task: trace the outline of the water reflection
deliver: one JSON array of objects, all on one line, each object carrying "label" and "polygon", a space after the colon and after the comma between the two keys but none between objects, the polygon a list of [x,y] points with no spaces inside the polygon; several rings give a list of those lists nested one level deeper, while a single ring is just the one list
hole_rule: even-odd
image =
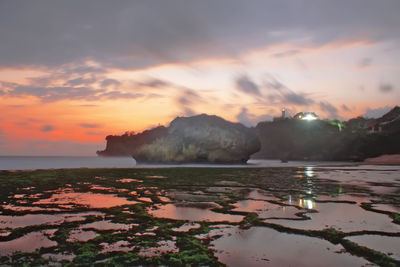
[{"label": "water reflection", "polygon": [[237,202],[232,205],[236,207],[233,211],[246,212],[256,212],[261,219],[264,218],[299,218],[295,214],[300,211],[294,207],[289,206],[289,207],[279,205],[270,203],[265,201],[253,200],[245,200]]},{"label": "water reflection", "polygon": [[352,256],[346,253],[335,253],[335,251],[339,251],[343,248],[339,245],[334,245],[327,241],[321,239],[278,232],[272,229],[260,227],[253,227],[247,230],[240,230],[234,227],[219,229],[214,229],[209,232],[210,236],[223,236],[211,242],[215,249],[215,254],[221,262],[230,266],[264,266],[268,265],[275,266],[361,266],[367,262],[363,259]]},{"label": "water reflection", "polygon": [[27,234],[22,237],[9,241],[4,242],[0,242],[0,256],[6,256],[11,254],[17,251],[26,252],[32,252],[39,248],[56,246],[57,242],[49,240],[43,232],[32,232]]},{"label": "water reflection", "polygon": [[[318,203],[318,205],[313,208],[319,212],[315,213],[307,213],[311,220],[293,221],[283,220],[279,219],[272,222],[285,226],[299,229],[314,230],[320,230],[331,227],[347,232],[354,231],[366,230],[390,232],[400,232],[400,225],[392,223],[392,219],[385,214],[381,214],[365,210],[356,204],[346,203]],[[309,201],[305,203],[308,205]]]},{"label": "water reflection", "polygon": [[166,205],[155,205],[156,209],[149,209],[148,212],[155,217],[172,219],[179,220],[200,221],[221,222],[225,221],[232,222],[240,222],[244,217],[240,215],[234,215],[218,213],[207,209],[203,209],[194,207],[187,207],[177,206],[173,204],[168,204]]},{"label": "water reflection", "polygon": [[44,224],[51,225],[56,225],[60,224],[64,222],[69,222],[84,221],[87,216],[104,216],[104,214],[99,212],[85,212],[83,213],[77,213],[55,214],[54,215],[48,214],[29,214],[21,216],[14,216],[0,215],[0,229],[14,229],[20,227],[24,227],[28,226]]},{"label": "water reflection", "polygon": [[299,201],[299,207],[308,209],[312,209],[316,208],[316,204],[314,200],[312,199],[306,199],[300,198]]},{"label": "water reflection", "polygon": [[82,206],[86,206],[92,208],[109,208],[117,206],[137,204],[139,202],[134,201],[130,201],[125,198],[121,197],[111,194],[102,194],[87,192],[88,193],[64,192],[53,194],[50,198],[46,199],[42,199],[32,204],[37,205],[54,204],[61,205],[65,205],[72,204]]}]

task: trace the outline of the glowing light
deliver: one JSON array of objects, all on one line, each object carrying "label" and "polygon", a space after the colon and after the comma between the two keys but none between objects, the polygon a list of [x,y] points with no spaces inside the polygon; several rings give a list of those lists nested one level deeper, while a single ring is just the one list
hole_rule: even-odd
[{"label": "glowing light", "polygon": [[305,175],[308,177],[312,177],[314,174],[313,167],[307,167],[305,171]]},{"label": "glowing light", "polygon": [[316,120],[317,119],[314,115],[310,114],[306,114],[305,116],[300,119],[305,120]]},{"label": "glowing light", "polygon": [[313,201],[311,200],[306,200],[307,204],[307,208],[309,209],[313,209]]}]

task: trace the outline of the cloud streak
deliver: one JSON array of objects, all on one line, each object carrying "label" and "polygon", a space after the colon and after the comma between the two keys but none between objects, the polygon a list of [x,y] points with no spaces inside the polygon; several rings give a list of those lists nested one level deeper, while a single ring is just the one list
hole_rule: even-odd
[{"label": "cloud streak", "polygon": [[338,117],[338,109],[330,103],[325,101],[326,102],[322,101],[319,104],[320,109],[325,112],[328,113],[330,118],[333,119],[337,119]]},{"label": "cloud streak", "polygon": [[257,96],[261,96],[261,93],[259,88],[257,84],[250,79],[251,78],[246,75],[241,75],[236,79],[235,83],[238,90],[246,94]]},{"label": "cloud streak", "polygon": [[379,91],[383,93],[389,93],[393,91],[394,90],[394,86],[390,84],[386,83],[382,84],[379,87]]},{"label": "cloud streak", "polygon": [[54,126],[50,125],[45,125],[41,128],[41,132],[50,132],[54,130],[55,129]]}]

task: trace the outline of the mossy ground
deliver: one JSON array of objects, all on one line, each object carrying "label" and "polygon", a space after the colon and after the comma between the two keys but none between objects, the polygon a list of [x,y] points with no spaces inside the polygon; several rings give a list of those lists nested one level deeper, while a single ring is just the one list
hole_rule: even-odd
[{"label": "mossy ground", "polygon": [[[57,246],[41,248],[33,252],[18,252],[0,258],[0,265],[50,265],[57,261],[66,266],[82,265],[115,266],[154,265],[185,266],[219,266],[224,264],[219,262],[209,244],[212,237],[199,239],[197,235],[205,235],[210,231],[210,227],[219,223],[200,222],[200,228],[192,229],[186,232],[177,232],[172,229],[182,225],[187,221],[152,217],[147,210],[158,204],[166,204],[159,197],[169,197],[168,192],[175,190],[195,195],[200,191],[204,193],[211,187],[225,187],[229,190],[207,194],[219,197],[214,202],[220,205],[212,210],[220,213],[245,216],[240,223],[222,222],[242,228],[248,228],[255,225],[272,228],[278,231],[324,239],[334,244],[340,244],[351,254],[383,266],[398,266],[400,262],[383,253],[361,246],[345,238],[355,234],[368,234],[368,232],[344,232],[331,228],[323,230],[306,230],[284,227],[278,224],[262,222],[256,213],[233,211],[233,203],[245,199],[251,190],[260,189],[277,199],[269,202],[285,206],[288,195],[299,196],[310,199],[314,199],[321,195],[334,197],[345,194],[355,194],[374,195],[368,188],[341,183],[334,180],[320,179],[314,175],[304,176],[304,168],[132,168],[129,169],[70,169],[0,172],[0,204],[1,215],[22,216],[28,214],[47,214],[52,215],[93,211],[103,214],[103,216],[89,215],[78,221],[67,221],[57,224],[42,224],[10,229],[11,233],[0,237],[0,242],[6,242],[22,237],[28,233],[52,229],[56,230],[53,235],[47,237],[51,240],[57,242]],[[64,189],[85,193],[111,194],[140,203],[106,208],[93,208],[74,204],[72,208],[63,208],[57,212],[50,210],[61,206],[54,204],[38,205],[34,203],[41,199],[49,198],[55,191]],[[115,230],[93,229],[99,236],[84,242],[68,240],[71,232],[88,223],[105,220],[118,224],[135,225],[127,230]],[[141,255],[142,250],[157,248],[160,241],[173,241],[176,247],[174,251],[156,253],[152,256]],[[104,252],[104,244],[115,244],[120,241],[127,241],[128,251],[116,251]],[[391,217],[399,225],[400,215],[394,212],[374,210],[370,203],[362,203],[362,208]],[[383,203],[399,205],[399,198],[395,194],[376,196]],[[39,206],[45,210],[15,210],[5,207],[8,205],[28,208]],[[71,260],[48,258],[45,254],[72,255]],[[309,219],[305,210],[300,209],[298,216],[300,220]],[[122,178],[137,179],[131,182],[117,182]],[[139,201],[141,197],[150,198],[152,202]],[[221,182],[230,182],[229,186],[222,186]],[[22,195],[16,199],[14,195]],[[400,232],[393,235],[400,236]],[[386,234],[378,232],[373,234]]]}]

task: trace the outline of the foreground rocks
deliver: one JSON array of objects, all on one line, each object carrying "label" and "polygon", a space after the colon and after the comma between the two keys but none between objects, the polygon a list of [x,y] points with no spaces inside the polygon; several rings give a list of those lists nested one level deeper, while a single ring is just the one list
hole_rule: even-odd
[{"label": "foreground rocks", "polygon": [[190,117],[179,117],[173,120],[168,128],[163,127],[159,127],[134,135],[112,136],[107,136],[107,146],[105,150],[96,152],[101,156],[118,156],[131,155],[136,161],[146,163],[246,163],[250,156],[260,149],[260,143],[255,132],[239,123],[233,123],[216,116],[202,115]]}]

